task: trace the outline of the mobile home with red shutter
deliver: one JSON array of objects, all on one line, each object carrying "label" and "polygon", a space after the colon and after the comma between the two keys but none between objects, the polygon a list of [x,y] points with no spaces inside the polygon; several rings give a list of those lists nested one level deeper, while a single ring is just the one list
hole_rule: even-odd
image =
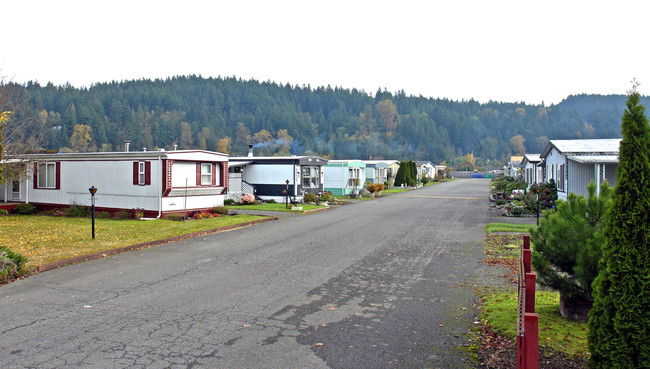
[{"label": "mobile home with red shutter", "polygon": [[0,185],[0,201],[31,203],[40,208],[66,207],[72,204],[90,205],[89,187],[93,186],[98,189],[95,198],[96,210],[114,212],[122,210],[143,212],[145,217],[159,217],[165,214],[208,210],[215,206],[223,205],[228,186],[228,154],[198,150],[161,151],[36,154],[29,156],[27,177]]}]

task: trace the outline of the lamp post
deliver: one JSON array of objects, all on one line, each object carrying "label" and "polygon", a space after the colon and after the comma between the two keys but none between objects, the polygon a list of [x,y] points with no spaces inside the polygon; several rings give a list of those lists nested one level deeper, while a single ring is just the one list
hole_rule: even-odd
[{"label": "lamp post", "polygon": [[289,183],[290,181],[288,179],[284,182],[286,182],[286,187],[285,194],[286,192],[285,204],[285,208],[288,208],[288,204],[289,190]]},{"label": "lamp post", "polygon": [[537,195],[537,226],[539,226],[539,195],[541,191],[541,188],[536,186],[535,191]]},{"label": "lamp post", "polygon": [[91,209],[92,229],[92,239],[95,239],[95,193],[97,192],[97,188],[94,187],[94,184],[89,190],[89,191],[91,195]]}]

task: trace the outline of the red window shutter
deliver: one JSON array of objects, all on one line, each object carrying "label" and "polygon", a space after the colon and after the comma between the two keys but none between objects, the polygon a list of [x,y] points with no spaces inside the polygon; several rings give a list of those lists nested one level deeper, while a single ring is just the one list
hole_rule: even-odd
[{"label": "red window shutter", "polygon": [[227,190],[228,184],[228,162],[222,162],[221,165],[221,171],[222,181],[221,186],[225,187],[224,188],[224,192],[228,191]]},{"label": "red window shutter", "polygon": [[133,183],[134,185],[138,185],[139,183],[139,162],[135,161],[137,162],[133,162]]},{"label": "red window shutter", "polygon": [[145,162],[145,185],[151,185],[151,162]]},{"label": "red window shutter", "polygon": [[55,187],[58,191],[60,189],[61,185],[61,164],[60,162],[56,162],[55,165],[56,178],[55,179]]},{"label": "red window shutter", "polygon": [[33,188],[36,189],[38,188],[38,169],[39,163],[37,162],[34,163],[33,183]]},{"label": "red window shutter", "polygon": [[212,185],[217,185],[216,165],[216,164],[217,163],[212,163]]},{"label": "red window shutter", "polygon": [[196,166],[196,185],[199,186],[201,185],[201,163],[197,163]]}]

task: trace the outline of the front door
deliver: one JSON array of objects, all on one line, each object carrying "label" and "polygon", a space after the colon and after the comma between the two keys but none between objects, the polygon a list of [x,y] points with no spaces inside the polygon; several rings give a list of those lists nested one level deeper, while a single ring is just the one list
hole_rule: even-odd
[{"label": "front door", "polygon": [[12,182],[12,186],[11,199],[14,200],[19,200],[20,198],[20,181],[16,180],[13,180]]}]

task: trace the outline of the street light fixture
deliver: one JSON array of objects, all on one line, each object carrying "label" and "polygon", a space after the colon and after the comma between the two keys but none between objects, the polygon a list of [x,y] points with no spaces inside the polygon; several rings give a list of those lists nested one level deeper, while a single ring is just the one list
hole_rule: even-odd
[{"label": "street light fixture", "polygon": [[95,239],[95,193],[97,192],[97,188],[93,185],[89,190],[89,191],[91,195],[91,209],[92,229],[92,239]]}]

